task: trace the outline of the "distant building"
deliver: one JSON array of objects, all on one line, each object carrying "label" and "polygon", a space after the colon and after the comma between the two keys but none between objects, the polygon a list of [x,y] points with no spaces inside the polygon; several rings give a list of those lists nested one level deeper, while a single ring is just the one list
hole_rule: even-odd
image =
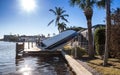
[{"label": "distant building", "polygon": [[4,41],[18,41],[18,36],[14,35],[4,35]]},{"label": "distant building", "polygon": [[45,37],[46,36],[41,36],[37,35],[33,36],[27,36],[23,35],[25,36],[20,36],[19,39],[19,41],[31,42],[35,42],[39,40],[43,40]]},{"label": "distant building", "polygon": [[4,41],[8,41],[19,42],[34,42],[45,39],[45,36],[42,35],[42,36],[37,35],[33,36],[28,36],[24,35],[20,36],[12,35],[4,35]]}]

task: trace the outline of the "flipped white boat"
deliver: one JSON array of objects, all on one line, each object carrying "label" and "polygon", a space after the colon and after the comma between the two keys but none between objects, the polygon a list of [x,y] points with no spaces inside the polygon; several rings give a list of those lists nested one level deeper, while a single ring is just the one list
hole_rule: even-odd
[{"label": "flipped white boat", "polygon": [[42,47],[41,45],[43,51],[44,50],[52,50],[50,51],[56,50],[62,48],[66,43],[67,45],[68,40],[69,41],[76,36],[77,36],[77,32],[73,30],[67,30],[63,32],[62,32],[59,34],[53,37],[46,39],[42,41]]}]

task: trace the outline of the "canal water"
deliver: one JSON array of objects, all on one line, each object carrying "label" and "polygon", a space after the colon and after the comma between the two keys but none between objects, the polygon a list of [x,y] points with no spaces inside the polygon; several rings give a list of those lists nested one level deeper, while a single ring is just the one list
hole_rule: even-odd
[{"label": "canal water", "polygon": [[42,57],[38,56],[40,57],[36,56],[38,57],[33,56],[35,57],[30,56],[24,57],[21,58],[16,60],[15,57],[15,43],[11,42],[6,42],[0,41],[0,75],[73,75],[71,71],[69,71],[69,70],[66,63],[62,58],[56,57]]}]

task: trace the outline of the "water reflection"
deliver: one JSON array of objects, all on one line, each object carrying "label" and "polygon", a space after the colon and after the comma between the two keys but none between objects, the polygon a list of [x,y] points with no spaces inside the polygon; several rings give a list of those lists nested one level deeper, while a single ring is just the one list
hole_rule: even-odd
[{"label": "water reflection", "polygon": [[68,68],[67,70],[66,62],[60,57],[55,56],[55,57],[45,55],[44,57],[42,56],[33,56],[35,57],[30,56],[26,57],[22,57],[18,59],[15,59],[15,43],[4,42],[0,42],[0,75],[71,75],[71,74],[69,70]]},{"label": "water reflection", "polygon": [[19,72],[23,74],[24,75],[31,75],[31,72],[32,68],[30,66],[26,65],[20,69]]},{"label": "water reflection", "polygon": [[0,75],[10,75],[8,74],[16,71],[15,58],[15,43],[9,42],[4,42],[0,41]]},{"label": "water reflection", "polygon": [[25,57],[18,60],[16,61],[19,62],[15,65],[17,65],[17,69],[16,69],[18,73],[22,74],[23,75],[70,75],[69,70],[67,70],[66,64],[64,60],[62,58],[56,57],[34,57],[28,56],[30,57]]}]

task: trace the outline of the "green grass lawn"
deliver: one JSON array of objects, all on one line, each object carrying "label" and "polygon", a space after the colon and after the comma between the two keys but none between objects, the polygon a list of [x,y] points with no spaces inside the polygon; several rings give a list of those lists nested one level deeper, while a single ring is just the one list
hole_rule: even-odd
[{"label": "green grass lawn", "polygon": [[[101,60],[99,56],[95,56],[97,57],[95,59],[91,59],[87,56],[89,55],[84,55],[80,58],[77,58],[84,61],[90,66],[97,71],[103,74],[104,75],[120,75],[120,59],[110,58],[108,60],[108,66],[106,67],[103,66],[103,60]],[[68,45],[64,47],[65,51],[69,54],[71,55],[71,49],[70,51],[71,47],[71,46]],[[79,55],[79,54],[78,53],[78,55]]]},{"label": "green grass lawn", "polygon": [[103,60],[102,60],[98,58],[97,59],[89,60],[88,59],[87,64],[96,70],[104,75],[120,75],[120,60],[118,59],[110,58],[108,63],[109,63],[107,67],[103,67],[102,63],[103,65]]}]

